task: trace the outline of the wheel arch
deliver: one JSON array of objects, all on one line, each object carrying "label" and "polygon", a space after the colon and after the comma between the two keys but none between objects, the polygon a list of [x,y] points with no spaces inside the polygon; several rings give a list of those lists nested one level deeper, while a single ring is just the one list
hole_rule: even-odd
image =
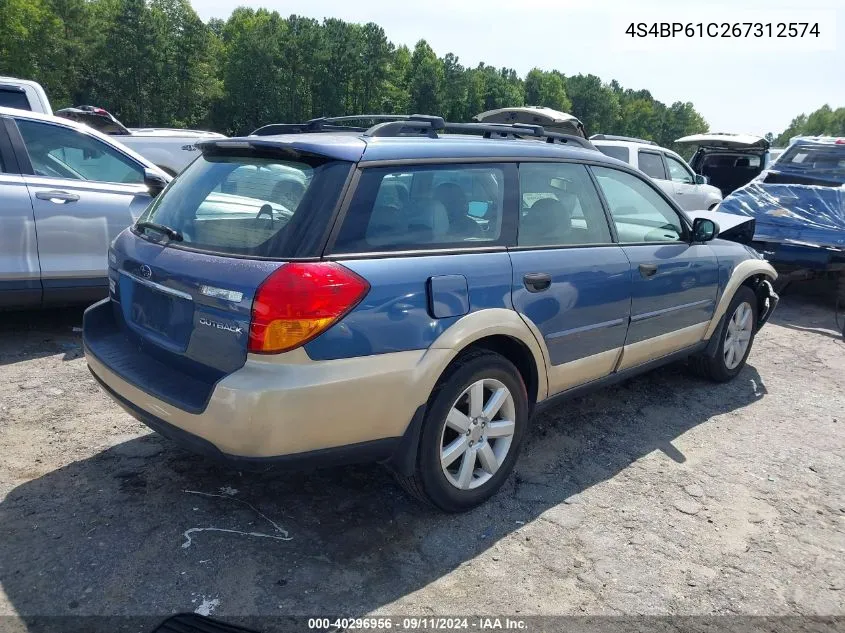
[{"label": "wheel arch", "polygon": [[500,354],[514,364],[521,375],[528,391],[531,412],[535,403],[546,398],[548,394],[548,382],[545,347],[529,325],[530,321],[511,309],[495,308],[475,312],[463,317],[441,334],[429,348],[420,363],[417,383],[426,390],[426,401],[417,408],[394,454],[388,461],[388,465],[400,474],[410,476],[415,466],[422,424],[431,395],[444,373],[462,356],[473,351],[486,349]]},{"label": "wheel arch", "polygon": [[462,318],[439,336],[429,349],[436,350],[448,349],[450,352],[445,363],[437,370],[437,378],[432,384],[432,388],[451,364],[460,356],[472,350],[485,349],[498,353],[506,358],[516,366],[523,378],[529,395],[533,402],[545,399],[548,393],[547,355],[538,330],[529,326],[530,321],[513,310],[496,308],[474,312]]},{"label": "wheel arch", "polygon": [[702,340],[709,340],[718,329],[729,306],[735,294],[740,287],[747,286],[753,291],[760,302],[760,295],[756,292],[761,280],[773,281],[778,277],[774,268],[766,261],[759,259],[749,259],[741,262],[735,267],[719,299],[711,321]]}]

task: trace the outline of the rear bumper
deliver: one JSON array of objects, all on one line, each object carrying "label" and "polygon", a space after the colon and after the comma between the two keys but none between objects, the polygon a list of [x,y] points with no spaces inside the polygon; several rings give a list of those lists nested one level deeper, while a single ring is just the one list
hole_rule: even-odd
[{"label": "rear bumper", "polygon": [[[402,352],[332,361],[311,361],[302,349],[274,357],[250,357],[242,368],[214,383],[206,405],[201,411],[189,411],[153,395],[121,373],[121,359],[99,357],[86,342],[82,332],[89,369],[108,394],[138,420],[190,450],[243,465],[290,461],[344,462],[377,460],[389,456],[392,448],[402,437],[418,407],[426,402],[428,377],[419,367],[425,351]],[[111,310],[106,301],[88,310]]]},{"label": "rear bumper", "polygon": [[402,438],[387,438],[363,442],[346,446],[327,448],[286,455],[260,457],[226,454],[210,441],[167,422],[136,406],[112,389],[91,370],[92,374],[100,385],[122,408],[151,429],[186,450],[225,463],[234,469],[249,471],[258,470],[271,466],[302,468],[380,461],[387,460],[394,456]]}]

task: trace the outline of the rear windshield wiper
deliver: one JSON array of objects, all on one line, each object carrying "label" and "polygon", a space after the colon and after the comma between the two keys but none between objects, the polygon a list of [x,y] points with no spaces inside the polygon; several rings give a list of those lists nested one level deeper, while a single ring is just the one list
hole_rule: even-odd
[{"label": "rear windshield wiper", "polygon": [[167,236],[170,240],[177,241],[183,241],[183,236],[181,232],[168,226],[152,222],[145,221],[139,222],[134,226],[139,229],[151,229],[159,232]]}]

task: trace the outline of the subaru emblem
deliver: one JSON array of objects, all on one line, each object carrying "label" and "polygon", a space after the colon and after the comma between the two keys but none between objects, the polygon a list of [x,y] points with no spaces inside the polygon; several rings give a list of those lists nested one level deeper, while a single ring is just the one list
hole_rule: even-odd
[{"label": "subaru emblem", "polygon": [[140,267],[140,273],[143,278],[147,279],[151,279],[152,275],[152,273],[151,268],[147,265],[145,264]]}]

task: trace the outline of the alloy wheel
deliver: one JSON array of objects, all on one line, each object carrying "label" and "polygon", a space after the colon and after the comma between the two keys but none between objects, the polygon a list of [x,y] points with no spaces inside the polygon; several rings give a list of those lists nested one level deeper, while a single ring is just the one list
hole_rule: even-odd
[{"label": "alloy wheel", "polygon": [[728,370],[733,370],[741,363],[749,346],[753,331],[753,325],[752,321],[753,311],[750,303],[744,302],[739,304],[728,322],[726,336],[723,349],[725,365]]},{"label": "alloy wheel", "polygon": [[484,484],[495,474],[506,458],[512,444],[516,427],[516,409],[513,395],[503,383],[496,379],[484,378],[473,383],[462,392],[450,409],[441,434],[440,449],[440,461],[443,472],[450,484],[461,490],[474,489]]}]

